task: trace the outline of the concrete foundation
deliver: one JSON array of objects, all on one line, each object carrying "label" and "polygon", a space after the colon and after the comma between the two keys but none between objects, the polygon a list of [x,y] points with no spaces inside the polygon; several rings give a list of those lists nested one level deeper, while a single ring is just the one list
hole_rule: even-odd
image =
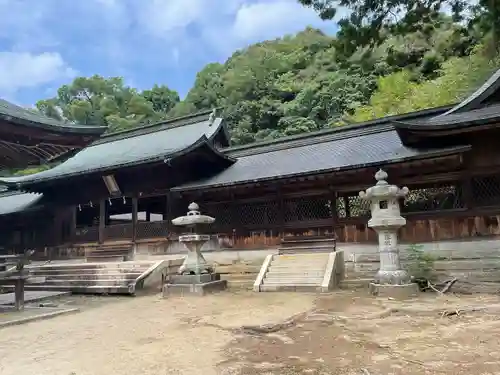
[{"label": "concrete foundation", "polygon": [[227,288],[227,280],[221,280],[220,275],[216,273],[211,274],[191,275],[174,275],[170,276],[168,282],[162,287],[162,294],[164,298],[175,295],[180,296],[190,295],[201,296],[211,293],[224,290]]},{"label": "concrete foundation", "polygon": [[382,284],[370,283],[369,288],[370,294],[380,297],[399,299],[407,299],[412,298],[418,296],[419,290],[418,285],[415,283],[404,284],[400,285],[386,284]]}]

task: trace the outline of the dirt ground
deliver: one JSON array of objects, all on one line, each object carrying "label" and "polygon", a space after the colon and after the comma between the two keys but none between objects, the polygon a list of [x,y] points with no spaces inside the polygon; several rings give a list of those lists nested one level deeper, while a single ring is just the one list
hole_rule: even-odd
[{"label": "dirt ground", "polygon": [[[275,375],[298,374],[359,374],[364,375],[387,374],[500,374],[500,296],[424,296],[414,301],[404,303],[368,297],[362,292],[343,291],[325,295],[278,293],[227,292],[201,298],[179,298],[163,299],[158,296],[127,298],[66,297],[58,301],[59,305],[80,306],[81,313],[0,329],[0,375],[64,375],[211,374]],[[452,315],[443,316],[444,310]]]}]

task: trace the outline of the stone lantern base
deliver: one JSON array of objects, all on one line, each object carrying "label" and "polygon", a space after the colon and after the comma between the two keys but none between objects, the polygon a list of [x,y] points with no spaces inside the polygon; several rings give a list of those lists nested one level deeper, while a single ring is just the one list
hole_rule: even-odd
[{"label": "stone lantern base", "polygon": [[180,296],[191,295],[201,296],[218,291],[226,290],[227,286],[227,280],[220,280],[220,274],[216,273],[207,273],[209,274],[187,275],[173,275],[169,276],[167,281],[163,286],[162,291],[163,297],[168,297],[174,295]]},{"label": "stone lantern base", "polygon": [[388,284],[382,284],[370,283],[369,288],[370,294],[380,297],[399,299],[407,299],[418,296],[419,292],[418,284],[414,283],[404,284],[400,285]]}]

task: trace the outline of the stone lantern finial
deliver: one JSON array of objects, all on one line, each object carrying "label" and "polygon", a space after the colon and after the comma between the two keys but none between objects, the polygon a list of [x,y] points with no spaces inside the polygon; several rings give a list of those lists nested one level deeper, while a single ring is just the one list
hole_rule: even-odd
[{"label": "stone lantern finial", "polygon": [[377,181],[377,185],[381,185],[382,184],[386,185],[387,183],[388,174],[384,170],[380,169],[375,173],[375,178]]}]

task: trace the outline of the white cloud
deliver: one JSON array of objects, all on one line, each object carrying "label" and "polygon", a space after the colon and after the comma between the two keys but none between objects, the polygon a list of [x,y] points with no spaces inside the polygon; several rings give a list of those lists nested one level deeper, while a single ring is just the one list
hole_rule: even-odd
[{"label": "white cloud", "polygon": [[[313,10],[302,6],[295,0],[142,0],[140,8],[135,9],[138,24],[142,31],[152,37],[159,38],[173,47],[184,56],[215,56],[226,58],[236,49],[244,47],[252,43],[301,31],[307,26],[335,29],[335,22],[323,22]],[[177,52],[173,55],[175,60]]]},{"label": "white cloud", "polygon": [[253,41],[258,39],[282,36],[287,33],[294,33],[303,30],[306,25],[317,26],[324,24],[313,10],[304,7],[296,1],[280,0],[270,2],[261,2],[249,4],[243,4],[236,13],[234,22],[232,26],[232,34],[240,40],[249,41]]},{"label": "white cloud", "polygon": [[67,65],[59,53],[42,53],[37,55],[26,52],[0,52],[0,96],[11,96],[21,89],[26,88],[32,88],[54,82],[63,79],[67,79],[73,77],[76,72]]}]

